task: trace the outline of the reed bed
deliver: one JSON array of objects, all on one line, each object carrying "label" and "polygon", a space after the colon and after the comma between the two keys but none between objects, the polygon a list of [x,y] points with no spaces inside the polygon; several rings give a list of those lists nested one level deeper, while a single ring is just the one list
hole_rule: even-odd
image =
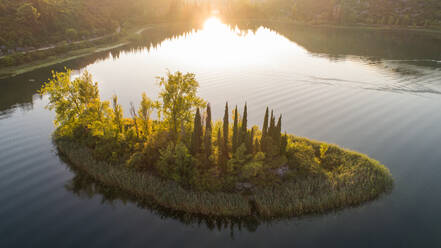
[{"label": "reed bed", "polygon": [[176,210],[190,213],[217,216],[246,216],[251,214],[251,211],[248,200],[240,194],[225,193],[195,192],[186,190],[173,181],[166,181],[145,172],[138,171],[121,166],[115,166],[97,161],[93,158],[89,149],[70,142],[57,140],[56,141],[59,151],[63,153],[74,165],[95,179],[109,186],[116,187],[136,196],[142,198],[148,198],[152,199],[158,204],[164,207]]},{"label": "reed bed", "polygon": [[[334,151],[344,158],[345,163],[335,170],[311,174],[300,174],[280,185],[269,187],[256,187],[250,194],[217,192],[213,193],[207,192],[198,192],[187,190],[171,180],[164,180],[149,173],[128,168],[122,165],[116,166],[97,161],[93,158],[91,150],[72,142],[60,139],[54,139],[60,152],[66,156],[76,167],[103,184],[123,190],[141,199],[151,199],[162,207],[193,214],[200,214],[210,216],[230,216],[235,217],[255,215],[265,218],[284,216],[299,216],[307,214],[314,214],[356,205],[373,199],[393,188],[393,179],[388,169],[375,160],[371,159],[365,155],[333,146]],[[301,141],[308,142],[315,148],[319,148],[322,143],[303,138],[293,137]]]}]

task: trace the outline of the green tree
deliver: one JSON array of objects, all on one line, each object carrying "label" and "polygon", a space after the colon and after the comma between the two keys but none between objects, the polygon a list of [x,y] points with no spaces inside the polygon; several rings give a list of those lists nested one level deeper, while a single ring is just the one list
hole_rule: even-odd
[{"label": "green tree", "polygon": [[150,116],[154,105],[152,101],[147,97],[146,93],[142,93],[142,98],[138,112],[139,117],[141,122],[141,129],[144,135],[147,136],[150,134]]},{"label": "green tree", "polygon": [[208,163],[209,159],[209,158],[212,152],[212,125],[211,112],[211,108],[210,104],[207,104],[207,108],[206,112],[207,114],[205,124],[206,124],[204,138],[204,152]]},{"label": "green tree", "polygon": [[229,114],[228,101],[225,106],[225,110],[223,120],[223,140],[222,155],[224,159],[222,161],[226,162],[229,158],[229,118]]},{"label": "green tree", "polygon": [[239,145],[239,137],[238,120],[238,110],[236,105],[234,112],[234,121],[233,128],[232,145],[232,152],[235,153]]},{"label": "green tree", "polygon": [[248,134],[246,140],[245,144],[246,142],[247,151],[248,153],[253,154],[254,152],[254,146],[253,148],[254,143],[254,139],[255,131],[254,126],[249,132],[248,130]]},{"label": "green tree", "polygon": [[288,136],[286,132],[285,133],[282,138],[280,151],[282,155],[285,155],[286,153],[286,151],[288,143]]},{"label": "green tree", "polygon": [[221,133],[221,129],[219,128],[218,127],[217,136],[217,142],[218,152],[217,157],[218,165],[220,166],[224,165],[224,157],[223,150],[224,144]]},{"label": "green tree", "polygon": [[38,11],[32,4],[33,3],[23,3],[17,10],[17,22],[30,25],[33,25],[37,23],[39,16],[40,18],[40,14]]},{"label": "green tree", "polygon": [[115,95],[113,95],[112,100],[112,105],[114,114],[114,118],[113,121],[117,128],[117,133],[123,133],[123,111],[121,106],[118,102],[118,97]]},{"label": "green tree", "polygon": [[138,118],[136,110],[134,105],[133,102],[130,102],[130,114],[132,118],[133,123],[135,127],[136,135],[137,139],[141,138],[140,137],[140,131],[138,125]]},{"label": "green tree", "polygon": [[281,142],[281,127],[282,119],[282,115],[280,115],[276,126],[275,128],[274,135],[274,140],[276,145],[279,146],[280,146]]},{"label": "green tree", "polygon": [[266,142],[268,134],[269,114],[269,109],[267,106],[265,113],[263,125],[262,131],[262,135],[260,143],[261,147],[260,149],[261,151],[265,151],[265,146],[266,148],[265,140]]},{"label": "green tree", "polygon": [[[247,141],[248,136],[247,121],[247,104],[245,103],[243,115],[242,120],[241,129],[239,139],[239,144],[246,143]],[[249,152],[249,149],[248,150]]]},{"label": "green tree", "polygon": [[176,144],[178,145],[170,144],[164,149],[160,150],[160,157],[158,162],[156,166],[158,171],[161,176],[167,178],[171,179],[180,184],[186,187],[190,187],[195,184],[196,179],[196,170],[194,166],[194,160],[191,155],[186,146],[181,143]]},{"label": "green tree", "polygon": [[264,121],[262,131],[262,138],[266,136],[268,132],[268,125],[269,113],[269,109],[267,106],[264,118]]},{"label": "green tree", "polygon": [[100,109],[106,109],[106,114],[109,114],[104,105],[100,106],[96,106],[100,103],[98,87],[97,84],[92,81],[92,76],[86,71],[79,77],[72,81],[71,78],[71,70],[66,70],[66,72],[52,72],[52,77],[48,82],[44,84],[39,92],[42,95],[49,95],[49,102],[46,107],[50,110],[55,110],[56,116],[55,125],[62,128],[65,131],[70,132],[78,125],[82,125],[86,127],[91,122],[88,122],[86,116],[90,116]]},{"label": "green tree", "polygon": [[[167,79],[163,77],[158,78],[160,79],[159,85],[163,87],[163,88],[159,95],[160,101],[157,102],[159,113],[164,116],[164,120],[172,134],[173,140],[175,143],[180,139],[182,131],[185,132],[185,127],[190,125],[193,115],[193,109],[201,107],[205,107],[205,103],[202,98],[201,98],[196,95],[199,84],[195,78],[195,74],[190,73],[184,74],[178,71],[173,74],[169,72],[167,74]],[[181,133],[177,130],[181,128]]]},{"label": "green tree", "polygon": [[194,128],[192,137],[191,142],[191,149],[192,155],[195,155],[200,153],[201,152],[202,142],[203,133],[202,126],[202,122],[200,112],[198,107],[196,113],[194,120]]},{"label": "green tree", "polygon": [[274,138],[275,128],[275,119],[273,110],[271,110],[270,125],[268,131],[269,137]]}]

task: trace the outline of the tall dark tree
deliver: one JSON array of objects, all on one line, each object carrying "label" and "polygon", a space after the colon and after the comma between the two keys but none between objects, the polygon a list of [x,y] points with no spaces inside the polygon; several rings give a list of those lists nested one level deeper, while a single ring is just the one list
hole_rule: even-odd
[{"label": "tall dark tree", "polygon": [[262,131],[262,139],[267,135],[268,131],[269,112],[269,108],[267,106],[266,110],[264,120]]},{"label": "tall dark tree", "polygon": [[281,128],[282,116],[281,114],[279,118],[275,129],[274,138],[277,145],[280,145],[281,139]]},{"label": "tall dark tree", "polygon": [[246,141],[247,152],[251,154],[254,154],[254,146],[253,148],[254,142],[254,137],[255,133],[254,128],[251,128],[251,131],[249,131],[247,136]]},{"label": "tall dark tree", "polygon": [[274,138],[275,124],[275,119],[273,110],[271,110],[270,125],[268,131],[268,136],[271,136],[269,137]]},{"label": "tall dark tree", "polygon": [[261,144],[257,138],[254,140],[254,149],[253,147],[254,153],[261,152],[262,150],[261,151],[261,147],[262,149]]},{"label": "tall dark tree", "polygon": [[217,133],[217,142],[216,144],[218,148],[217,161],[218,159],[218,165],[221,166],[224,164],[224,158],[223,151],[224,143],[222,138],[221,129],[222,128],[218,128]]},{"label": "tall dark tree", "polygon": [[204,152],[206,156],[207,160],[211,154],[212,150],[212,125],[211,112],[211,108],[210,104],[207,104],[206,120],[205,123],[206,124],[204,138]]},{"label": "tall dark tree", "polygon": [[280,151],[283,156],[286,152],[286,150],[288,142],[288,136],[286,132],[285,133],[282,138]]},{"label": "tall dark tree", "polygon": [[202,125],[201,117],[200,112],[198,107],[196,113],[194,120],[194,129],[191,142],[191,150],[193,155],[195,155],[201,152],[202,142],[202,134],[203,136]]},{"label": "tall dark tree", "polygon": [[258,142],[260,146],[261,146],[259,150],[264,152],[266,148],[266,142],[267,138],[269,135],[268,133],[269,129],[268,124],[269,126],[269,109],[267,106],[265,113],[263,126],[262,130],[262,134],[260,142]]},{"label": "tall dark tree", "polygon": [[229,144],[229,114],[228,101],[225,106],[225,109],[223,121],[223,138],[222,151],[221,149],[224,159],[224,161],[227,161],[229,158],[229,148],[228,150]]},{"label": "tall dark tree", "polygon": [[239,146],[243,143],[246,143],[247,141],[248,134],[247,123],[247,104],[245,103],[243,115],[242,119],[242,123],[239,140],[238,144]]},{"label": "tall dark tree", "polygon": [[237,105],[234,111],[234,120],[233,129],[232,146],[232,151],[234,154],[239,146],[239,135],[238,118],[238,112]]}]

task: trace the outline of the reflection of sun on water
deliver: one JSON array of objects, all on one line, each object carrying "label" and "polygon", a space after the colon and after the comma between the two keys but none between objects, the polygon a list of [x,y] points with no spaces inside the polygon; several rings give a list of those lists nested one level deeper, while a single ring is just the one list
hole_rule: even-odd
[{"label": "reflection of sun on water", "polygon": [[[191,36],[184,39],[179,39],[179,48],[173,49],[164,42],[163,44],[171,54],[185,56],[186,63],[203,65],[204,67],[211,66],[221,66],[226,67],[257,63],[265,61],[261,56],[268,58],[277,55],[277,51],[273,48],[267,46],[275,41],[280,45],[276,50],[289,45],[289,41],[269,29],[261,27],[254,32],[250,30],[246,31],[240,31],[239,28],[230,26],[225,24],[217,17],[210,17],[204,23],[202,30],[194,32]],[[259,50],[259,55],[255,52]]]},{"label": "reflection of sun on water", "polygon": [[[224,69],[233,67],[239,69],[244,68],[244,66],[263,66],[267,68],[280,66],[287,57],[287,50],[299,56],[305,55],[305,49],[295,45],[286,38],[267,28],[262,27],[252,30],[241,30],[236,26],[232,26],[225,24],[217,17],[209,17],[204,23],[202,29],[196,30],[188,34],[165,40],[158,46],[148,52],[150,58],[156,57],[161,60],[166,62],[167,66],[166,68],[178,70],[197,71],[198,68]],[[141,57],[140,60],[146,59]]]}]

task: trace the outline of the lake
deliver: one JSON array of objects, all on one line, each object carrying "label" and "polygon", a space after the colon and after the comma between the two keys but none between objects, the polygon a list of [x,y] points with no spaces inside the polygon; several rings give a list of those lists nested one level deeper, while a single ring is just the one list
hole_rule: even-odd
[{"label": "lake", "polygon": [[[439,247],[441,243],[441,110],[441,35],[435,33],[304,26],[274,21],[257,21],[223,22],[216,18],[210,18],[203,24],[169,24],[145,30],[135,44],[0,81],[0,247],[168,247],[172,246],[209,247]],[[225,102],[229,101],[230,106],[248,104],[248,123],[262,126],[262,117],[267,105],[283,115],[283,131],[335,144],[364,153],[386,165],[394,176],[395,186],[392,192],[361,206],[318,215],[268,221],[215,219],[180,214],[157,208],[153,204],[135,202],[121,193],[112,192],[71,169],[58,155],[51,141],[54,113],[44,109],[47,99],[36,94],[42,82],[49,78],[51,69],[62,70],[65,66],[74,69],[75,76],[87,69],[98,82],[102,99],[109,99],[116,93],[127,111],[130,102],[139,103],[142,91],[154,99],[159,91],[157,76],[165,76],[167,70],[195,73],[200,85],[199,95],[211,103],[214,119],[222,118]]]}]

